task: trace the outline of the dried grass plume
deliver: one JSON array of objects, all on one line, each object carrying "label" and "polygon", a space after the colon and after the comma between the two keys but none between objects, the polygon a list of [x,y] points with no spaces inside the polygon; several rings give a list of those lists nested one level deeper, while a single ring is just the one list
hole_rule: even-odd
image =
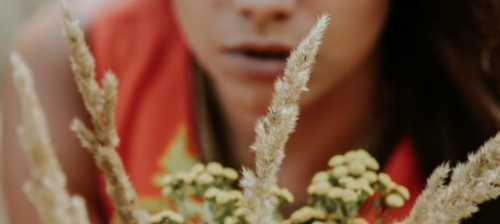
[{"label": "dried grass plume", "polygon": [[117,81],[114,75],[110,71],[106,74],[102,82],[103,88],[96,82],[96,75],[95,62],[85,42],[84,35],[78,24],[74,19],[67,3],[65,0],[60,0],[60,4],[63,16],[64,26],[64,36],[69,47],[72,66],[79,92],[81,93],[85,106],[90,115],[93,127],[92,130],[88,128],[79,120],[75,118],[71,128],[77,135],[83,146],[92,153],[98,166],[104,175],[107,185],[107,190],[110,195],[117,213],[118,217],[122,224],[137,224],[144,223],[147,218],[146,214],[137,204],[135,191],[129,181],[121,160],[115,149],[119,143],[119,138],[117,135],[114,118],[114,113],[117,94]]},{"label": "dried grass plume", "polygon": [[[467,162],[462,164],[458,164],[455,168],[451,169],[449,165],[445,164],[437,168],[428,180],[427,186],[418,199],[407,219],[399,223],[402,224],[457,224],[479,210],[478,205],[485,202],[496,198],[500,196],[500,133],[488,141],[475,153],[470,155]],[[450,173],[452,173],[448,183],[446,183]]]},{"label": "dried grass plume", "polygon": [[35,206],[42,220],[46,224],[66,224],[70,223],[81,224],[90,224],[88,219],[84,200],[78,196],[71,196],[66,189],[66,178],[57,159],[53,146],[49,137],[49,133],[45,118],[34,89],[34,84],[32,74],[30,70],[22,58],[15,53],[11,55],[11,61],[14,69],[13,76],[15,86],[21,102],[23,123],[18,129],[18,134],[22,147],[26,154],[32,168],[31,173],[31,179],[25,183],[24,189],[30,200]]},{"label": "dried grass plume", "polygon": [[275,82],[274,88],[275,88],[271,104],[268,109],[267,115],[259,120],[256,125],[256,139],[252,147],[256,154],[256,169],[255,173],[247,169],[243,169],[243,178],[240,184],[244,189],[244,204],[250,211],[251,217],[249,217],[251,224],[269,224],[274,223],[273,214],[275,209],[271,199],[271,188],[276,185],[276,175],[281,165],[284,155],[284,149],[290,134],[294,131],[299,113],[299,109],[298,102],[302,93],[307,90],[306,86],[310,76],[311,68],[315,61],[324,32],[329,23],[329,15],[322,15],[310,32],[302,41],[292,53],[288,60],[283,76]]}]

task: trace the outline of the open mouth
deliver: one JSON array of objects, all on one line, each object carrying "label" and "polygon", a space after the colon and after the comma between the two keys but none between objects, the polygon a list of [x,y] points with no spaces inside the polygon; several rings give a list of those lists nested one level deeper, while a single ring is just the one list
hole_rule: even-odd
[{"label": "open mouth", "polygon": [[236,51],[233,53],[237,53],[241,54],[246,57],[258,60],[285,60],[289,57],[290,53],[290,51],[284,50],[261,50],[251,49],[248,49],[244,50]]},{"label": "open mouth", "polygon": [[283,45],[268,45],[244,44],[226,50],[226,54],[229,63],[234,70],[233,71],[239,74],[243,74],[248,77],[262,78],[271,80],[283,73],[287,59],[290,55],[292,49]]}]

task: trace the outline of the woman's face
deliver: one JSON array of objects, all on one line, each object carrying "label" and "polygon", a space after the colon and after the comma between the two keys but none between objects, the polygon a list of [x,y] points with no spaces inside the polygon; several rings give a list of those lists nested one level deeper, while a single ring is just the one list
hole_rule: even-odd
[{"label": "woman's face", "polygon": [[272,93],[272,84],[276,77],[282,73],[289,52],[308,32],[320,14],[327,12],[331,17],[331,22],[323,41],[317,63],[314,68],[309,87],[310,91],[301,102],[306,105],[327,94],[345,81],[373,67],[377,42],[383,26],[389,5],[389,0],[197,0],[172,0],[179,24],[196,59],[209,75],[215,86],[218,93],[248,109],[265,109]]}]

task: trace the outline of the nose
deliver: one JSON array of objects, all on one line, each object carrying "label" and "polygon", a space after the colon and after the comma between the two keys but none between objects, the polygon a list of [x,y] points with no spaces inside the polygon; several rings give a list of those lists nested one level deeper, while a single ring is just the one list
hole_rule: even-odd
[{"label": "nose", "polygon": [[235,0],[235,4],[237,9],[242,16],[246,18],[254,21],[257,23],[268,21],[283,21],[288,19],[292,14],[296,6],[296,0]]}]

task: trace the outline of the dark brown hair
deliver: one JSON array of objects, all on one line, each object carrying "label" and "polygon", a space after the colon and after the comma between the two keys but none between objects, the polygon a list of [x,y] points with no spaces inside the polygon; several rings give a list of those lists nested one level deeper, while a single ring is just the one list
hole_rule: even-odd
[{"label": "dark brown hair", "polygon": [[[418,160],[425,177],[429,175],[435,167],[444,161],[456,162],[465,160],[468,153],[472,152],[499,130],[500,122],[500,0],[393,0],[390,13],[382,41],[384,63],[381,84],[383,94],[388,94],[390,101],[389,123],[385,142],[390,145],[405,135],[409,136],[418,155]],[[500,201],[496,200],[482,207],[482,211],[465,223],[500,223]]]}]

